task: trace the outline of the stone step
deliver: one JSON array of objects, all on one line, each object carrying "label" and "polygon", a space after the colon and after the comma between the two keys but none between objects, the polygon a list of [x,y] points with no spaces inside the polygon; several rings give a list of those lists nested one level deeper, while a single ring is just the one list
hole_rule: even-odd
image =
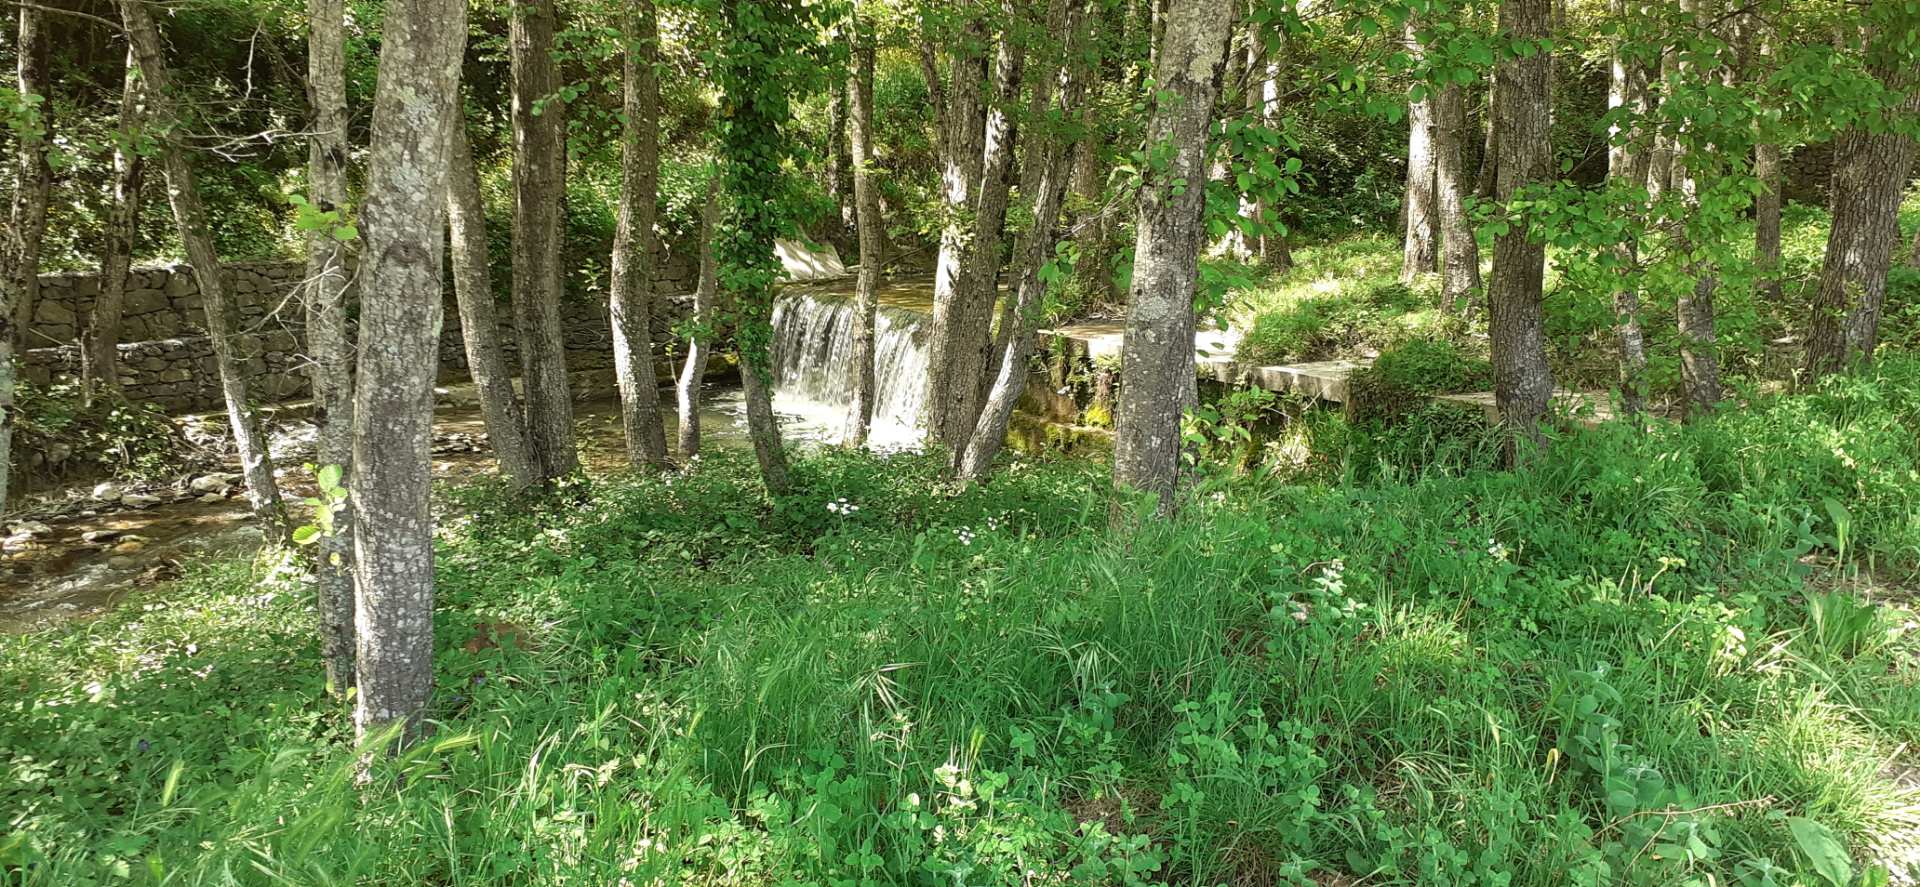
[{"label": "stone step", "polygon": [[1247,370],[1246,379],[1247,384],[1282,393],[1296,392],[1335,403],[1345,403],[1349,395],[1349,379],[1353,372],[1371,365],[1369,360],[1331,360],[1289,365],[1255,367]]}]

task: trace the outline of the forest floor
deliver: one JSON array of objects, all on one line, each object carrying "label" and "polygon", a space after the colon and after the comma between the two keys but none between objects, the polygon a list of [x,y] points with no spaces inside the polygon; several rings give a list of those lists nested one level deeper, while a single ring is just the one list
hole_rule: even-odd
[{"label": "forest floor", "polygon": [[1872,373],[1692,423],[1566,431],[1521,468],[1500,469],[1482,431],[1365,429],[1330,413],[1309,419],[1303,457],[1243,474],[1211,460],[1182,515],[1121,538],[1108,532],[1107,474],[1098,464],[1013,458],[984,486],[944,485],[930,459],[821,451],[798,460],[796,494],[768,502],[748,457],[721,450],[667,476],[593,476],[546,503],[516,499],[483,482],[443,492],[433,736],[356,788],[347,709],[324,696],[312,605],[292,569],[272,559],[210,559],[95,620],[0,640],[0,683],[11,690],[0,724],[0,865],[22,884],[79,884],[125,876],[155,882],[421,883],[1524,884],[1835,883],[1909,857],[1920,814],[1911,768],[1920,764],[1920,636],[1909,591],[1920,562],[1920,361],[1894,356]]}]

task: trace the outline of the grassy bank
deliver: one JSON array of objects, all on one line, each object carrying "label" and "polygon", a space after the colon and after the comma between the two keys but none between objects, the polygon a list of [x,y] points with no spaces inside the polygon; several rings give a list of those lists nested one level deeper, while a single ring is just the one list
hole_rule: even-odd
[{"label": "grassy bank", "polygon": [[436,734],[355,793],[345,710],[324,700],[311,606],[287,572],[265,563],[213,563],[96,621],[0,641],[1,879],[17,883],[732,884],[1234,884],[1313,883],[1446,884],[1811,884],[1887,856],[1920,822],[1899,770],[1920,735],[1914,625],[1902,596],[1920,555],[1920,363],[1905,359],[1807,395],[1769,399],[1700,426],[1582,432],[1512,472],[1438,454],[1423,471],[1359,472],[1330,452],[1311,475],[1208,478],[1183,517],[1120,540],[1106,532],[1106,474],[1094,465],[1027,462],[963,493],[942,487],[927,460],[826,454],[799,463],[802,494],[767,504],[747,460],[716,456],[671,477],[595,480],[538,509],[480,488],[449,492],[442,534]]}]

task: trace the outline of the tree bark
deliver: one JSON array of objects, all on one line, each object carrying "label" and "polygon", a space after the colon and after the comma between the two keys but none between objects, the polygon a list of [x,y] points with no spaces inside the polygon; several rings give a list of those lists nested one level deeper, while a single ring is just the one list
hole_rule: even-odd
[{"label": "tree bark", "polygon": [[873,87],[876,53],[872,24],[860,18],[868,4],[857,0],[853,3],[852,67],[845,91],[850,100],[851,124],[851,174],[860,262],[856,283],[856,305],[851,343],[852,385],[844,444],[851,449],[865,447],[870,431],[876,393],[875,336],[879,275],[882,259],[884,233],[877,188],[870,178],[874,156]]},{"label": "tree bark", "polygon": [[1779,144],[1762,141],[1754,147],[1753,174],[1761,186],[1754,198],[1755,230],[1755,263],[1760,275],[1757,288],[1762,298],[1777,303],[1784,298],[1779,272],[1782,256],[1782,233],[1783,187],[1782,152]]},{"label": "tree bark", "polygon": [[718,267],[714,243],[718,235],[719,219],[718,189],[719,175],[716,169],[710,177],[703,206],[699,277],[695,294],[692,321],[695,332],[688,340],[686,358],[677,381],[677,400],[679,413],[678,448],[682,457],[692,457],[699,452],[701,435],[701,388],[712,348],[712,325],[717,311]]},{"label": "tree bark", "polygon": [[[1194,299],[1202,244],[1206,141],[1227,55],[1233,6],[1212,0],[1174,0],[1169,7],[1156,75],[1157,93],[1147,135],[1148,152],[1171,151],[1164,164],[1147,170],[1139,195],[1134,274],[1124,335],[1114,461],[1115,486],[1154,495],[1161,515],[1173,511],[1178,485],[1182,414],[1197,402],[1194,356]],[[1129,515],[1117,505],[1114,523],[1124,525]]]},{"label": "tree bark", "polygon": [[184,149],[172,140],[171,134],[183,121],[170,87],[160,36],[143,0],[123,0],[120,5],[126,30],[148,88],[154,120],[171,135],[162,141],[160,151],[176,226],[202,296],[207,327],[238,457],[241,461],[252,511],[271,542],[284,543],[291,539],[291,524],[275,478],[274,468],[243,374],[243,336],[239,326],[237,307],[228,294],[193,170]]},{"label": "tree bark", "polygon": [[[1003,445],[1012,415],[1026,387],[1027,363],[1035,345],[1042,300],[1048,285],[1042,271],[1055,254],[1060,237],[1060,216],[1074,164],[1074,140],[1055,130],[1042,138],[1028,140],[1034,152],[1029,161],[1039,169],[1039,181],[1033,190],[1034,220],[1015,251],[1020,268],[1015,295],[1002,322],[1006,327],[996,341],[997,362],[993,368],[992,383],[978,421],[958,463],[957,477],[973,481],[985,475]],[[1057,126],[1076,116],[1091,69],[1084,61],[1086,8],[1080,0],[1055,1],[1059,19],[1049,16],[1055,33],[1064,35],[1065,53],[1053,78],[1041,80],[1035,87],[1041,111],[1058,96],[1053,110]]]},{"label": "tree bark", "polygon": [[442,311],[442,239],[453,133],[460,124],[459,76],[466,31],[466,6],[459,0],[396,0],[387,7],[372,122],[364,220],[366,235],[360,274],[361,329],[354,442],[359,687],[354,722],[361,738],[398,724],[402,742],[418,734],[433,682],[433,522],[429,505],[433,394]]},{"label": "tree bark", "polygon": [[[1676,122],[1656,119],[1653,125],[1652,144],[1647,160],[1645,184],[1650,200],[1657,201],[1668,192],[1674,179],[1673,165],[1675,145],[1671,131]],[[1654,109],[1665,101],[1674,81],[1677,68],[1675,51],[1670,47],[1663,52],[1661,61],[1651,70],[1659,72],[1660,90],[1656,100],[1649,91],[1649,109]]]},{"label": "tree bark", "polygon": [[[1263,223],[1259,246],[1261,266],[1274,271],[1286,271],[1294,266],[1288,234],[1284,229],[1284,222],[1275,217],[1281,212],[1280,207],[1268,204],[1263,199],[1257,208]],[[1260,118],[1270,126],[1279,122],[1280,82],[1281,61],[1271,59],[1263,67],[1263,73],[1260,79]]]},{"label": "tree bark", "polygon": [[658,212],[659,148],[658,25],[653,0],[635,0],[630,6],[630,43],[624,56],[623,140],[620,201],[611,262],[610,313],[615,364],[629,464],[637,468],[659,468],[666,464],[667,452],[651,340],[654,265],[660,253],[656,226]]},{"label": "tree bark", "polygon": [[[1831,225],[1808,333],[1806,377],[1811,381],[1847,369],[1851,364],[1871,362],[1878,344],[1889,269],[1900,234],[1898,212],[1915,154],[1914,140],[1895,132],[1875,131],[1855,126],[1842,133],[1836,148],[1830,187]],[[1911,88],[1912,76],[1883,68],[1875,73],[1892,88]],[[1891,113],[1906,116],[1920,114],[1920,90],[1916,90]]]},{"label": "tree bark", "polygon": [[519,489],[539,484],[542,479],[527,443],[524,416],[512,383],[512,373],[504,353],[489,264],[484,199],[464,120],[457,113],[450,138],[446,203],[453,283],[469,375],[475,386],[489,442],[501,474]]},{"label": "tree bark", "polygon": [[[1717,276],[1708,261],[1689,262],[1687,269],[1695,284],[1676,299],[1676,321],[1680,333],[1682,385],[1689,416],[1712,412],[1722,397],[1718,360],[1714,299],[1718,286]],[[1675,134],[1668,142],[1670,187],[1678,191],[1687,216],[1675,222],[1673,239],[1675,251],[1683,256],[1694,252],[1687,228],[1688,220],[1701,217],[1702,170],[1709,165],[1704,158],[1696,162],[1694,154],[1708,149],[1695,131],[1687,130]],[[1704,26],[1706,13],[1701,0],[1682,0],[1681,7]],[[1698,71],[1692,63],[1676,63],[1681,76],[1711,77],[1714,73]]]},{"label": "tree bark", "polygon": [[[1538,424],[1549,408],[1553,382],[1546,354],[1542,304],[1545,249],[1526,224],[1517,222],[1495,241],[1491,279],[1488,288],[1490,348],[1494,373],[1496,405],[1507,428],[1537,437]],[[1547,180],[1550,164],[1551,55],[1541,44],[1548,39],[1553,0],[1501,0],[1499,11],[1500,39],[1510,45],[1526,40],[1539,48],[1530,55],[1505,58],[1496,68],[1493,111],[1497,148],[1495,198],[1505,205],[1524,187]]]},{"label": "tree bark", "polygon": [[848,149],[849,83],[835,82],[830,86],[827,167],[827,191],[839,215],[837,235],[842,236],[854,231],[857,223],[855,202],[857,198],[851,193],[852,159]]},{"label": "tree bark", "polygon": [[0,244],[0,514],[4,514],[10,489],[11,439],[16,420],[17,355],[23,349],[22,334],[31,319],[38,286],[38,267],[50,199],[51,170],[46,156],[51,143],[51,90],[48,41],[41,9],[22,5],[18,12],[16,88],[20,97],[38,97],[35,112],[36,131],[20,134],[16,143],[15,191],[10,207],[10,223]]},{"label": "tree bark", "polygon": [[[1617,279],[1612,296],[1618,352],[1618,369],[1624,413],[1635,417],[1644,410],[1646,358],[1639,294],[1635,281],[1638,271],[1638,238],[1631,235],[1612,247]],[[1631,132],[1616,125],[1609,131],[1608,172],[1610,182],[1615,188],[1642,189],[1646,184],[1648,159],[1640,144],[1644,122],[1637,122]],[[1649,109],[1644,69],[1624,54],[1622,45],[1616,44],[1612,55],[1609,100],[1610,109],[1625,108],[1635,121],[1643,121]],[[1631,14],[1629,0],[1613,0],[1614,15],[1622,20]]]},{"label": "tree bark", "polygon": [[1462,88],[1456,84],[1450,84],[1438,92],[1434,99],[1435,165],[1441,243],[1442,296],[1446,304],[1462,308],[1470,304],[1481,285],[1478,249],[1471,221],[1466,211],[1467,187],[1463,150],[1467,129],[1465,100]]},{"label": "tree bark", "polygon": [[[316,464],[339,466],[351,486],[354,351],[347,325],[347,245],[326,229],[308,232],[305,290],[307,343],[316,436]],[[343,0],[308,0],[309,38],[309,201],[316,211],[347,213],[346,165],[348,156],[345,66],[345,8]],[[354,684],[354,580],[352,526],[348,513],[337,516],[333,532],[315,542],[314,570],[328,682],[334,693],[343,694]]]},{"label": "tree bark", "polygon": [[137,234],[145,161],[139,149],[145,110],[144,83],[138,75],[138,62],[129,49],[112,164],[114,175],[112,198],[103,234],[99,291],[82,335],[81,358],[82,391],[89,398],[104,392],[119,393],[118,347],[124,315],[128,277]]},{"label": "tree bark", "polygon": [[[1437,162],[1433,97],[1431,91],[1419,98],[1408,102],[1409,133],[1407,174],[1403,211],[1405,225],[1403,259],[1400,280],[1403,284],[1412,285],[1419,275],[1433,271],[1438,261],[1437,235],[1439,212],[1436,190]],[[1418,38],[1416,18],[1408,17],[1403,37],[1406,49],[1417,58],[1424,53]]]},{"label": "tree bark", "polygon": [[956,417],[966,413],[981,367],[972,346],[978,341],[976,295],[968,286],[969,255],[977,229],[978,201],[985,160],[987,105],[981,86],[987,81],[986,23],[976,20],[968,23],[950,63],[952,82],[947,100],[950,125],[946,138],[947,156],[942,181],[942,226],[935,272],[934,304],[929,324],[929,386],[925,404],[931,441],[953,452],[959,445],[960,427]]},{"label": "tree bark", "polygon": [[513,0],[509,28],[512,86],[514,224],[513,237],[513,295],[519,332],[528,442],[543,484],[577,471],[578,466],[560,303],[563,296],[562,243],[565,177],[565,106],[558,92],[560,84],[553,60],[555,17],[553,0]]}]

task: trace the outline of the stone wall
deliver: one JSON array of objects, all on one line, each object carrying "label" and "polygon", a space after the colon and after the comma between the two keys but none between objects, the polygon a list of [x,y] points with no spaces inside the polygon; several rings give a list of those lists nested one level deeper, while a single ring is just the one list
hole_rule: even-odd
[{"label": "stone wall", "polygon": [[[174,411],[214,409],[222,405],[219,382],[205,328],[204,302],[189,266],[179,264],[137,268],[130,274],[120,352],[120,381],[129,398]],[[301,261],[229,262],[223,275],[238,306],[245,334],[239,343],[253,395],[263,402],[306,396],[303,307],[294,291],[305,275]],[[41,385],[78,374],[78,338],[100,290],[95,274],[42,275],[32,321],[24,329],[23,377]],[[612,363],[610,327],[603,293],[570,292],[562,307],[569,368],[587,379],[610,379]],[[458,315],[449,285],[439,349],[441,376],[446,379],[465,377],[466,364]],[[656,291],[665,294],[687,293],[693,288],[697,271],[690,263],[669,257],[656,274]],[[664,297],[654,321],[654,341],[665,342],[688,300]],[[510,364],[517,363],[516,340],[510,328],[502,327]],[[504,322],[512,316],[503,299],[499,312]]]}]

